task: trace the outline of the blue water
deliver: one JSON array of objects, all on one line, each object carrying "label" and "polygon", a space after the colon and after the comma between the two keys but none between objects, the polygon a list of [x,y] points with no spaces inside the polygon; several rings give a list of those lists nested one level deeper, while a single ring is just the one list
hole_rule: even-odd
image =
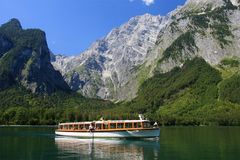
[{"label": "blue water", "polygon": [[138,160],[145,159],[149,160],[158,159],[171,159],[184,160],[201,159],[232,160],[239,159],[240,155],[240,127],[167,127],[161,128],[160,139],[129,140],[109,139],[79,139],[63,137],[58,137],[54,135],[54,128],[34,127],[0,127],[0,160],[43,160],[66,159],[72,160],[76,159],[80,160],[85,159],[92,160],[99,159],[110,160],[123,159]]}]

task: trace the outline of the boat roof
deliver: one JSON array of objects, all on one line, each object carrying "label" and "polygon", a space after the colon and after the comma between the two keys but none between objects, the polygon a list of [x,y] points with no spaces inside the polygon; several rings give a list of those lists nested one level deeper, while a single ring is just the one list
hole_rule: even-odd
[{"label": "boat roof", "polygon": [[59,123],[59,125],[63,125],[76,124],[84,124],[99,123],[129,123],[136,122],[134,123],[141,122],[151,122],[148,120],[103,120],[99,121],[92,121],[78,122],[73,122]]}]

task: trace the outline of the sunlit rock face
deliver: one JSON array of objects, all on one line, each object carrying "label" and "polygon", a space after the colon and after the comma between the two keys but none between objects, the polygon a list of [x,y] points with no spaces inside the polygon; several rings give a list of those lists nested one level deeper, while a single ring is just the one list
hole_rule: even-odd
[{"label": "sunlit rock face", "polygon": [[173,68],[177,66],[181,66],[187,59],[191,59],[197,56],[202,57],[209,63],[214,65],[218,64],[224,57],[240,56],[239,50],[240,48],[239,44],[240,30],[239,26],[240,20],[239,16],[240,12],[239,7],[235,5],[236,4],[229,0],[213,0],[209,1],[205,0],[188,0],[185,5],[176,12],[172,14],[171,21],[165,29],[160,32],[157,44],[153,52],[159,56],[156,70],[163,72],[168,72]]},{"label": "sunlit rock face", "polygon": [[52,63],[64,76],[66,80],[73,90],[78,90],[84,95],[90,97],[99,97],[105,99],[120,99],[131,98],[136,93],[135,88],[129,88],[127,93],[122,94],[121,88],[123,87],[133,79],[134,73],[131,72],[137,67],[141,65],[145,62],[149,55],[148,53],[155,45],[159,31],[167,24],[168,17],[155,16],[148,14],[140,16],[134,17],[129,20],[129,21],[118,28],[113,29],[106,37],[93,43],[86,51],[75,57],[65,57],[60,55],[56,55]]},{"label": "sunlit rock face", "polygon": [[197,56],[202,57],[213,66],[219,63],[223,58],[228,57],[240,56],[239,49],[240,51],[240,19],[239,0],[187,0],[184,5],[171,12],[165,17],[155,16],[148,14],[131,18],[129,21],[118,28],[112,30],[107,36],[91,45],[89,49],[82,53],[78,56],[66,57],[59,55],[55,57],[52,63],[56,69],[60,70],[67,82],[73,90],[78,91],[88,97],[99,97],[103,99],[107,99],[119,101],[124,100],[131,100],[136,96],[140,85],[147,79],[156,73],[161,72],[167,72],[178,66],[182,66],[186,60],[191,59]]}]

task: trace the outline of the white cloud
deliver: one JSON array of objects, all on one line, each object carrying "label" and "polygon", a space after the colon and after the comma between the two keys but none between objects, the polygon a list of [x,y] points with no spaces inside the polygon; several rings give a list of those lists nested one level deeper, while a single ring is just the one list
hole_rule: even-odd
[{"label": "white cloud", "polygon": [[148,6],[149,6],[154,3],[154,0],[141,0]]}]

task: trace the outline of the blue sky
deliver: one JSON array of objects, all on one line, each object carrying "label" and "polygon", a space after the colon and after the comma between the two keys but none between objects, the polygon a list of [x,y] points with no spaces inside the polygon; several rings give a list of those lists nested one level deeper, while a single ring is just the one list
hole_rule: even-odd
[{"label": "blue sky", "polygon": [[0,25],[8,21],[12,18],[17,18],[21,21],[23,28],[40,28],[46,32],[49,47],[55,54],[75,55],[86,49],[96,40],[101,38],[114,28],[128,21],[131,17],[148,13],[155,15],[165,15],[174,9],[179,5],[183,5],[186,0],[0,0]]}]

